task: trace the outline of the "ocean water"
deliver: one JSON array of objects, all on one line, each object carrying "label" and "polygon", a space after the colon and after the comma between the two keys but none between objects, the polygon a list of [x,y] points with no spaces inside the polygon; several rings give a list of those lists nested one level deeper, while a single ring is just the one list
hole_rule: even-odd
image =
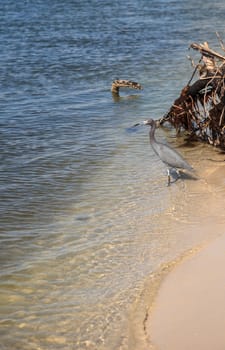
[{"label": "ocean water", "polygon": [[[182,225],[196,223],[197,217],[187,219],[185,209],[191,199],[187,185],[192,181],[179,181],[168,189],[165,166],[156,158],[149,145],[148,128],[132,128],[134,124],[151,116],[156,119],[164,115],[192,75],[192,67],[186,56],[195,53],[188,51],[190,43],[208,41],[214,49],[219,46],[215,32],[224,33],[224,1],[182,1],[163,0],[159,1],[137,0],[120,1],[84,0],[28,0],[1,0],[0,7],[1,48],[0,63],[0,199],[0,263],[0,339],[1,349],[125,349],[134,347],[129,341],[130,308],[142,292],[144,281],[162,265],[203,240],[202,234],[188,238],[173,226],[177,220]],[[177,140],[173,130],[157,130],[159,140],[165,139],[179,149],[191,163],[199,167],[199,155],[206,154],[213,158],[216,151],[206,146],[188,147],[183,139]],[[121,90],[119,98],[113,97],[110,90],[112,81],[117,78],[137,81],[143,85],[143,91]],[[198,190],[191,196],[200,200]]]}]

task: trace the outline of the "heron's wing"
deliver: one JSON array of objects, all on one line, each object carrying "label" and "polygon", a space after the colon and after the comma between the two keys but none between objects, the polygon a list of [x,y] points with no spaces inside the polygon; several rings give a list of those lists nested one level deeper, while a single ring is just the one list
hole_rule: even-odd
[{"label": "heron's wing", "polygon": [[162,161],[170,167],[187,169],[188,170],[192,171],[193,169],[184,159],[178,152],[169,146],[165,144],[156,142],[153,146],[152,144],[152,146],[155,152],[159,157]]}]

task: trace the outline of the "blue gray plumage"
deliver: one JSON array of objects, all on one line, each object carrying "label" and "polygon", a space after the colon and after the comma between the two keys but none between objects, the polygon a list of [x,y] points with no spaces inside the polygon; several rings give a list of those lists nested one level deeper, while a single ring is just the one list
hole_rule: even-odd
[{"label": "blue gray plumage", "polygon": [[[143,122],[144,125],[149,125],[150,127],[149,138],[150,136],[150,143],[153,149],[156,154],[162,161],[165,164],[169,167],[168,172],[168,185],[170,182],[171,169],[185,169],[192,172],[194,170],[192,166],[175,150],[168,145],[165,144],[157,141],[155,138],[155,136],[156,122],[152,119],[150,119]],[[178,172],[177,170],[177,174],[179,174]]]}]

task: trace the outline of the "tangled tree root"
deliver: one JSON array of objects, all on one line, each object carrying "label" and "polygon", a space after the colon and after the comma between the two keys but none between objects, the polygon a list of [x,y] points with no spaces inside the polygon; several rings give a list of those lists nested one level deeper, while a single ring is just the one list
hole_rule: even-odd
[{"label": "tangled tree root", "polygon": [[[176,128],[177,132],[183,129],[188,131],[189,136],[200,140],[221,148],[221,149],[225,149],[225,57],[218,53],[210,49],[207,43],[201,44],[194,43],[190,46],[193,50],[197,50],[201,55],[201,57],[198,64],[194,65],[194,71],[188,84],[182,90],[179,97],[175,100],[168,113],[159,120],[160,124],[168,122]],[[199,78],[191,86],[190,84],[194,76],[198,72]],[[219,38],[222,49],[225,51],[222,40]]]}]

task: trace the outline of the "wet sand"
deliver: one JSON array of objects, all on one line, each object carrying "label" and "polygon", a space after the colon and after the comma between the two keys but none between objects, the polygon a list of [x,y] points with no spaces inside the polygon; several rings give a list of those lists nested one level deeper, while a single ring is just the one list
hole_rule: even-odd
[{"label": "wet sand", "polygon": [[[215,237],[191,254],[189,254],[171,269],[162,281],[156,296],[152,305],[150,314],[146,323],[147,334],[154,349],[161,350],[225,350],[225,225],[223,216],[225,200],[224,196],[225,186],[224,188],[225,170],[223,165],[210,170],[205,176],[207,186],[211,186],[212,194],[208,209],[204,208],[206,218],[202,224],[194,228],[205,232],[208,230],[215,233]],[[219,188],[219,196],[214,196]]]}]

